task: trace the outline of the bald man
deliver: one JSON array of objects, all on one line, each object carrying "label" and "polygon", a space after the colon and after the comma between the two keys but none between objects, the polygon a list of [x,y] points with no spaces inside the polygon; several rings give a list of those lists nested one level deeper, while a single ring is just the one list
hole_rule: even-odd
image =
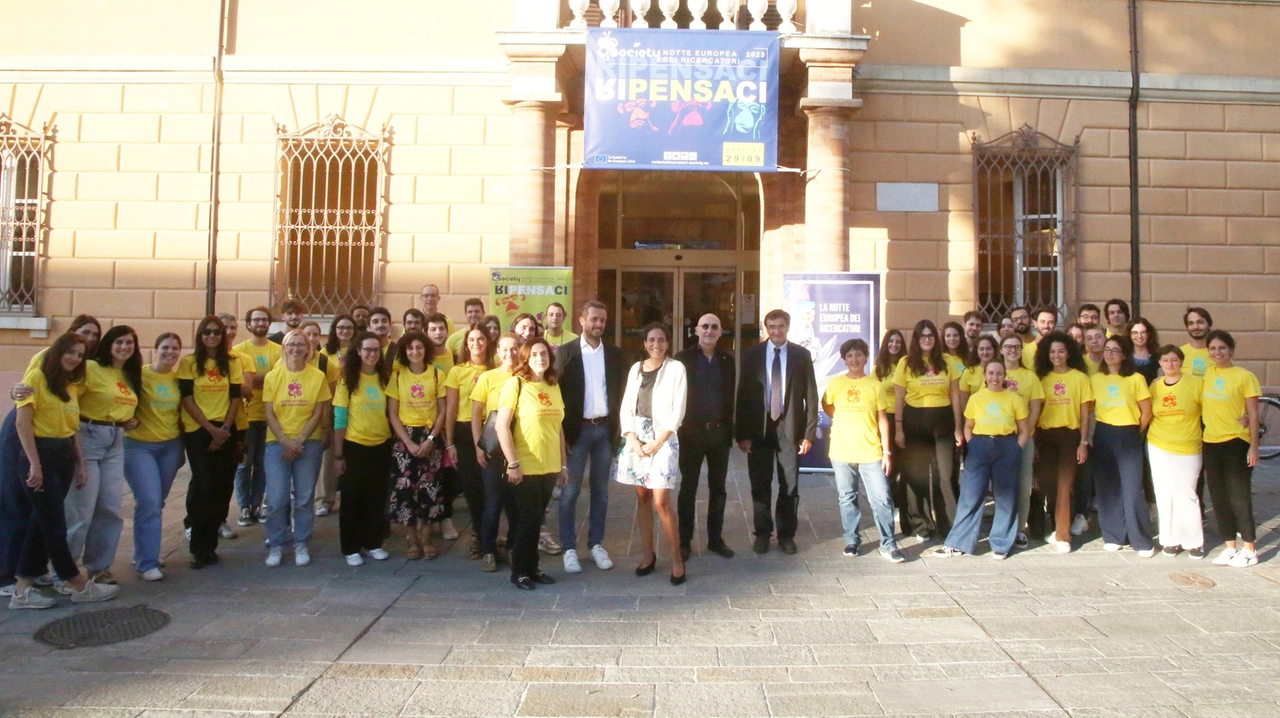
[{"label": "bald man", "polygon": [[702,465],[705,457],[708,474],[707,550],[724,558],[730,558],[735,554],[725,543],[722,536],[723,518],[727,499],[726,478],[733,433],[736,370],[733,356],[717,347],[724,330],[718,316],[709,313],[702,316],[694,329],[699,342],[674,356],[684,365],[688,381],[686,414],[679,430],[681,485],[678,497],[678,511],[681,555],[689,558],[696,519],[696,498]]},{"label": "bald man", "polygon": [[[425,316],[430,316],[439,312],[438,306],[441,296],[441,292],[438,286],[434,284],[426,284],[421,288],[420,296],[423,306],[423,312]],[[452,320],[445,314],[447,329],[446,337],[453,334],[456,330]]]}]

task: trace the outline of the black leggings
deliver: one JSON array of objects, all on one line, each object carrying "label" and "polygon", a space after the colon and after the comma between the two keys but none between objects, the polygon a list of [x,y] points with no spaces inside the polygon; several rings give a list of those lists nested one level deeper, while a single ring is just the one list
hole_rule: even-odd
[{"label": "black leggings", "polygon": [[1204,474],[1212,502],[1213,511],[1218,523],[1220,537],[1225,541],[1235,541],[1237,536],[1246,543],[1253,543],[1256,539],[1251,492],[1251,478],[1253,469],[1247,465],[1247,456],[1250,446],[1248,442],[1239,438],[1219,443],[1203,442]]},{"label": "black leggings", "polygon": [[457,455],[457,475],[462,493],[466,501],[473,534],[478,538],[483,521],[485,494],[484,483],[476,456],[476,448],[472,433],[470,422],[455,422],[453,439]]},{"label": "black leggings", "polygon": [[558,475],[553,473],[541,475],[524,475],[519,485],[509,485],[516,508],[513,545],[510,553],[513,576],[535,576],[538,572],[538,540],[546,508],[550,500]]},{"label": "black leggings", "polygon": [[63,580],[70,580],[80,573],[68,546],[64,507],[65,498],[75,479],[76,461],[73,438],[36,438],[36,449],[42,467],[43,483],[39,491],[25,485],[31,468],[24,451],[20,452],[16,469],[5,481],[20,483],[21,494],[10,492],[7,496],[22,496],[17,512],[29,515],[25,532],[14,534],[13,538],[21,542],[15,573],[16,577],[33,579],[44,574],[51,561],[55,572]]},{"label": "black leggings", "polygon": [[934,535],[940,540],[949,533],[956,510],[956,500],[952,480],[952,471],[955,452],[955,424],[951,406],[922,408],[905,405],[902,425],[907,449],[903,450],[900,472],[905,485],[906,506],[910,527],[903,525],[904,534],[909,529],[917,535]]},{"label": "black leggings", "polygon": [[342,509],[339,513],[340,542],[342,554],[349,555],[380,548],[389,532],[389,523],[387,516],[390,483],[392,439],[372,447],[346,440],[342,443],[346,469],[337,481],[342,497]]},{"label": "black leggings", "polygon": [[191,472],[186,502],[188,524],[191,530],[190,551],[194,557],[214,552],[218,546],[218,528],[227,516],[228,507],[234,488],[234,479],[237,466],[236,449],[240,431],[233,430],[231,437],[216,450],[209,449],[213,437],[205,429],[201,428],[182,436]]}]

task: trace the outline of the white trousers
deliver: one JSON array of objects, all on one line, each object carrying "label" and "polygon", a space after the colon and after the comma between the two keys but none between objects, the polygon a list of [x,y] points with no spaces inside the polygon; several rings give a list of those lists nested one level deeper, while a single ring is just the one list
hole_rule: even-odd
[{"label": "white trousers", "polygon": [[1168,452],[1148,443],[1147,447],[1158,514],[1159,541],[1162,546],[1180,546],[1188,549],[1202,547],[1204,543],[1201,508],[1196,488],[1202,465],[1202,454],[1181,455]]}]

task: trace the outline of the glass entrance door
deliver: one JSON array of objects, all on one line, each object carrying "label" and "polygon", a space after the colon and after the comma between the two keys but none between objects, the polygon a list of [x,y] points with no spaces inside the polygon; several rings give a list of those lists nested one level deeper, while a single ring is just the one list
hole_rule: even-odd
[{"label": "glass entrance door", "polygon": [[[737,343],[734,328],[740,324],[739,309],[742,304],[739,275],[736,269],[692,268],[642,268],[621,270],[615,300],[617,309],[616,338],[628,363],[645,358],[642,329],[652,323],[662,323],[672,331],[672,354],[697,343],[696,324],[701,316],[710,312],[718,317],[724,330],[719,346],[726,352],[735,353]],[[755,299],[754,293],[747,297],[749,302]],[[753,315],[745,320],[755,323]]]}]

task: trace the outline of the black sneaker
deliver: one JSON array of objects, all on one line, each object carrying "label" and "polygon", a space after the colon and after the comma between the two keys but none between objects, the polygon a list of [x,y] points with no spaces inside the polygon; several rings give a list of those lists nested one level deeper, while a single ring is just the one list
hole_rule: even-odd
[{"label": "black sneaker", "polygon": [[1199,560],[1204,558],[1206,554],[1204,546],[1188,549],[1188,557],[1194,560]]},{"label": "black sneaker", "polygon": [[859,548],[857,544],[849,544],[844,547],[843,551],[843,555],[847,557],[856,557],[858,554],[858,548]]},{"label": "black sneaker", "polygon": [[900,550],[895,548],[889,551],[879,551],[881,557],[890,562],[895,564],[902,563],[906,561],[905,557]]},{"label": "black sneaker", "polygon": [[762,536],[755,536],[753,543],[753,551],[758,554],[764,554],[768,552],[769,548],[770,537],[766,535]]},{"label": "black sneaker", "polygon": [[1019,531],[1015,537],[1015,546],[1019,548],[1027,548],[1029,544],[1029,541],[1026,533]]},{"label": "black sneaker", "polygon": [[253,525],[255,522],[255,518],[252,510],[246,507],[241,509],[237,523],[238,525],[243,527]]},{"label": "black sneaker", "polygon": [[730,548],[722,541],[715,542],[708,542],[707,549],[721,557],[727,559],[731,558],[735,555],[734,551]]},{"label": "black sneaker", "polygon": [[1163,556],[1172,558],[1177,556],[1181,551],[1181,546],[1164,546],[1161,552]]}]

